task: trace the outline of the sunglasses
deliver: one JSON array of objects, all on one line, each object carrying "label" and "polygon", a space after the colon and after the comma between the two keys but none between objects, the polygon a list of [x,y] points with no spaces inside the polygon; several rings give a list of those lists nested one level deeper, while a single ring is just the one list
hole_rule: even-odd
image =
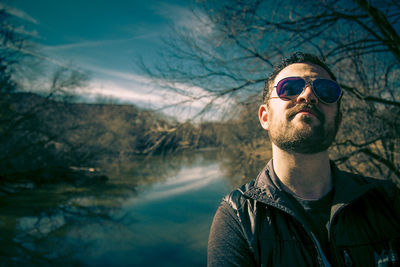
[{"label": "sunglasses", "polygon": [[[320,102],[327,104],[331,104],[336,102],[340,99],[342,95],[342,91],[339,85],[333,80],[327,79],[318,78],[311,82],[311,87],[314,94]],[[305,88],[307,84],[306,80],[300,77],[288,77],[279,81],[277,85],[275,86],[278,97],[286,102],[295,98],[302,93]]]}]

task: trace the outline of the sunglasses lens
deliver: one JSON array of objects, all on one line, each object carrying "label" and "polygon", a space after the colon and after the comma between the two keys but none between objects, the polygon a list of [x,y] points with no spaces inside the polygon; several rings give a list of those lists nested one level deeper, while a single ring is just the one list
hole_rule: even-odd
[{"label": "sunglasses lens", "polygon": [[335,82],[331,80],[325,79],[317,79],[313,81],[313,88],[315,93],[318,97],[321,100],[326,103],[333,103],[339,100],[339,99],[341,95],[341,89],[339,85]]},{"label": "sunglasses lens", "polygon": [[280,80],[276,86],[277,94],[281,99],[285,100],[289,100],[300,94],[305,86],[305,82],[304,79],[297,77],[290,77]]}]

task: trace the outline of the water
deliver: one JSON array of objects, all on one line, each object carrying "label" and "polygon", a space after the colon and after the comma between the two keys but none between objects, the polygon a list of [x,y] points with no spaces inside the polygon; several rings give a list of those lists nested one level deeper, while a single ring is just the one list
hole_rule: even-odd
[{"label": "water", "polygon": [[[213,216],[223,196],[231,190],[228,180],[223,173],[217,160],[213,153],[200,153],[188,159],[184,157],[155,158],[144,160],[150,169],[142,170],[131,177],[126,172],[120,177],[105,183],[89,187],[55,186],[30,190],[8,197],[0,202],[0,229],[1,233],[0,244],[1,248],[0,261],[9,265],[38,265],[126,266],[205,266],[208,235]],[[139,165],[144,167],[143,160]]]}]

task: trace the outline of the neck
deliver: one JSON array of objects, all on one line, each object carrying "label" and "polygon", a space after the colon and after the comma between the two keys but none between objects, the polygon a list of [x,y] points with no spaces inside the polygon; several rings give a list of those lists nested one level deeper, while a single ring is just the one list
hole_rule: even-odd
[{"label": "neck", "polygon": [[329,156],[327,151],[311,154],[288,153],[288,152],[282,150],[273,144],[273,166],[276,174],[284,186],[284,189],[289,192],[296,195],[301,198],[308,199],[319,199],[332,189],[332,182]]}]

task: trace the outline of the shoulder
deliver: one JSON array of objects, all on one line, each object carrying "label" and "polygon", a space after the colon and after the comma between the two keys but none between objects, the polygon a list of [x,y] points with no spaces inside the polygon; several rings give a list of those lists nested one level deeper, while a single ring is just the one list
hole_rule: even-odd
[{"label": "shoulder", "polygon": [[392,181],[381,179],[370,177],[358,174],[350,173],[345,171],[339,170],[338,169],[338,174],[343,178],[348,181],[350,180],[352,181],[360,187],[367,186],[374,189],[375,190],[383,193],[386,197],[390,198],[394,198],[399,197],[400,191],[399,189]]},{"label": "shoulder", "polygon": [[236,211],[242,209],[246,206],[250,204],[251,205],[255,205],[260,196],[261,190],[268,191],[272,188],[268,185],[270,184],[269,180],[269,171],[271,171],[272,165],[272,161],[270,161],[260,172],[256,178],[245,184],[241,186],[224,197],[223,201],[227,202],[232,209]]},{"label": "shoulder", "polygon": [[227,203],[234,211],[238,210],[247,202],[248,198],[244,196],[244,192],[248,191],[249,189],[254,187],[255,180],[253,180],[249,182],[232,191],[231,193],[225,196],[224,195],[223,201]]},{"label": "shoulder", "polygon": [[398,190],[398,189],[396,186],[392,181],[381,179],[366,176],[355,174],[351,174],[355,180],[359,182],[359,183],[368,184],[378,188],[380,188],[387,191]]},{"label": "shoulder", "polygon": [[226,202],[222,202],[217,211],[214,217],[209,234],[207,250],[207,260],[208,266],[223,266],[227,265],[232,266],[249,266],[253,259],[247,238],[243,229],[242,223],[230,206]]}]

